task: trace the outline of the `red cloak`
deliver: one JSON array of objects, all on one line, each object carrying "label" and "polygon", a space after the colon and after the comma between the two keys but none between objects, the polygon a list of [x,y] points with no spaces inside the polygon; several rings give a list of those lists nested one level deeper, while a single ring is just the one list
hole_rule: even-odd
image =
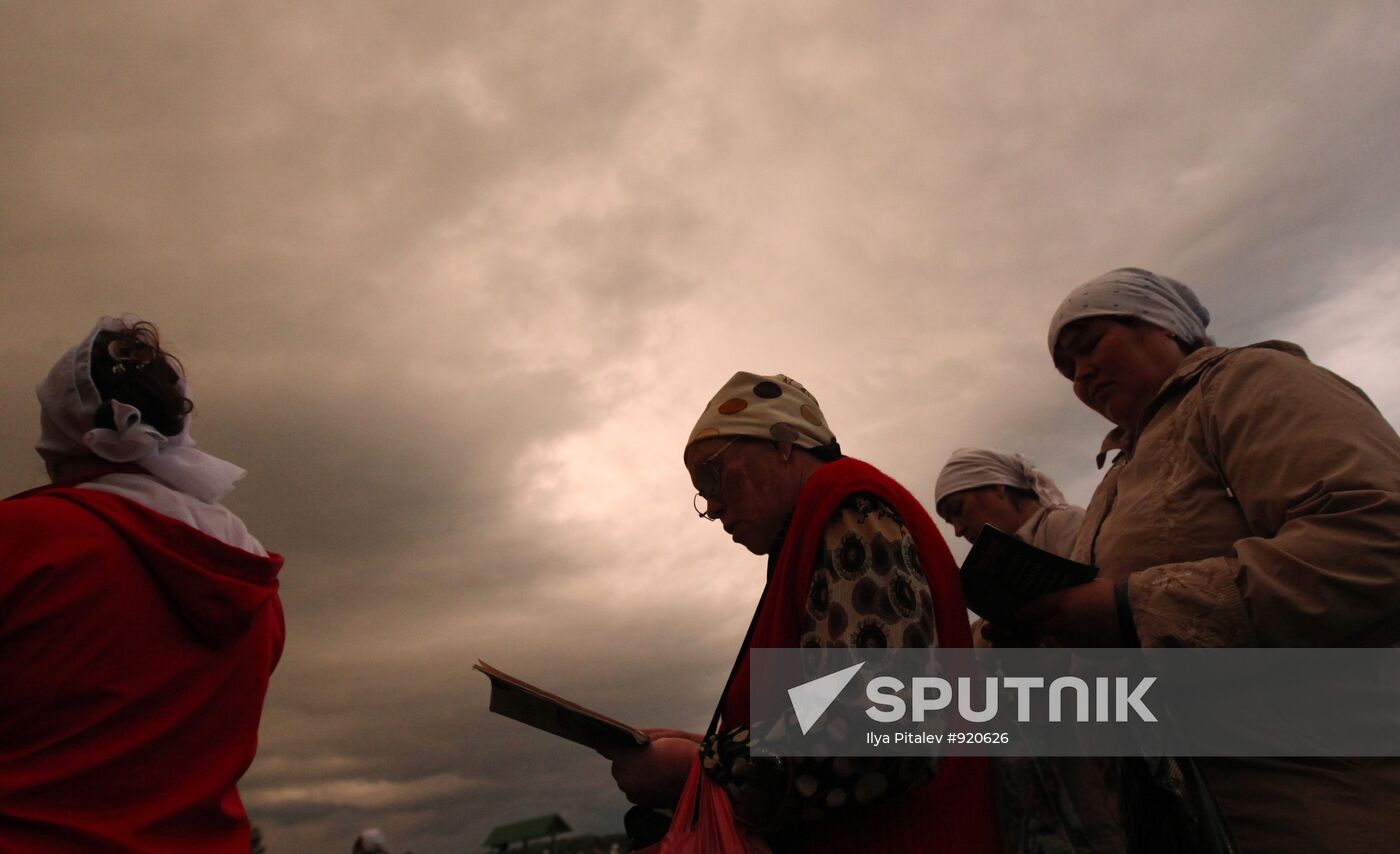
[{"label": "red cloak", "polygon": [[[933,599],[939,647],[971,647],[972,639],[956,565],[939,531],[920,503],[898,483],[869,464],[849,457],[822,466],[804,485],[748,648],[790,648],[799,646],[802,619],[819,545],[827,523],[848,495],[870,493],[892,506],[914,538]],[[957,852],[961,854],[997,854],[1000,850],[990,763],[986,757],[942,757],[932,781],[869,808],[823,822],[804,839],[804,853],[828,852],[886,854],[893,852]],[[746,653],[724,701],[725,728],[749,724],[749,658]]]},{"label": "red cloak", "polygon": [[280,656],[285,635],[277,578],[283,558],[250,554],[121,497],[89,489],[45,487],[0,502],[0,850],[29,852],[116,851],[247,853],[250,827],[235,785],[254,757],[258,726],[269,677]]}]

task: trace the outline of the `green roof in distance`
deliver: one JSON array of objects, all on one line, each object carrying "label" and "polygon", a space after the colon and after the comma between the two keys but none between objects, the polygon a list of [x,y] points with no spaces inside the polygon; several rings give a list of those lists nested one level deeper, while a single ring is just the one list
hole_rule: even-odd
[{"label": "green roof in distance", "polygon": [[554,834],[568,832],[572,830],[558,814],[549,814],[509,824],[498,826],[492,830],[483,844],[489,846],[507,844],[545,837]]}]

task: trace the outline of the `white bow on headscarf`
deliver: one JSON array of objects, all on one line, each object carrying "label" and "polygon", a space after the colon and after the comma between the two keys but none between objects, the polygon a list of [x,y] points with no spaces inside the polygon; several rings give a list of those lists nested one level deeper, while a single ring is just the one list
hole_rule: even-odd
[{"label": "white bow on headscarf", "polygon": [[[139,409],[117,400],[112,401],[114,428],[97,428],[93,418],[103,402],[91,375],[91,351],[96,336],[103,331],[119,331],[140,321],[131,314],[123,318],[103,317],[82,342],[65,353],[35,390],[40,403],[41,434],[35,448],[51,470],[65,460],[93,456],[113,462],[135,463],[175,489],[207,502],[215,502],[231,492],[235,482],[246,474],[246,470],[197,449],[190,433],[190,419],[186,416],[180,434],[167,437],[151,425],[143,423]],[[179,378],[178,391],[187,398],[191,396],[179,364],[170,361]]]}]

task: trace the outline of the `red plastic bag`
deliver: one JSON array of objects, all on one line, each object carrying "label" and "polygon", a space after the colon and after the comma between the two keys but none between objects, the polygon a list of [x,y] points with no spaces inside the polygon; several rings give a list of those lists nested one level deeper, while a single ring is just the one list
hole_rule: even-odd
[{"label": "red plastic bag", "polygon": [[697,756],[676,807],[672,823],[665,837],[654,849],[660,854],[771,854],[771,849],[758,836],[736,824],[731,803],[724,790],[704,773]]}]

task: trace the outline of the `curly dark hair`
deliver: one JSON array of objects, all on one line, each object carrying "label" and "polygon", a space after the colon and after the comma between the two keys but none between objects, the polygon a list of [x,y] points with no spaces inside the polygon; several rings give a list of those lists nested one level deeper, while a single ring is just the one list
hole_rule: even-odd
[{"label": "curly dark hair", "polygon": [[144,320],[121,329],[102,331],[95,337],[91,354],[90,375],[103,401],[94,418],[95,426],[113,429],[115,425],[111,401],[116,400],[140,410],[143,422],[151,425],[166,436],[176,436],[183,430],[185,417],[193,410],[193,402],[181,393],[176,366],[183,367],[176,358],[162,350],[158,330],[155,325]]}]

